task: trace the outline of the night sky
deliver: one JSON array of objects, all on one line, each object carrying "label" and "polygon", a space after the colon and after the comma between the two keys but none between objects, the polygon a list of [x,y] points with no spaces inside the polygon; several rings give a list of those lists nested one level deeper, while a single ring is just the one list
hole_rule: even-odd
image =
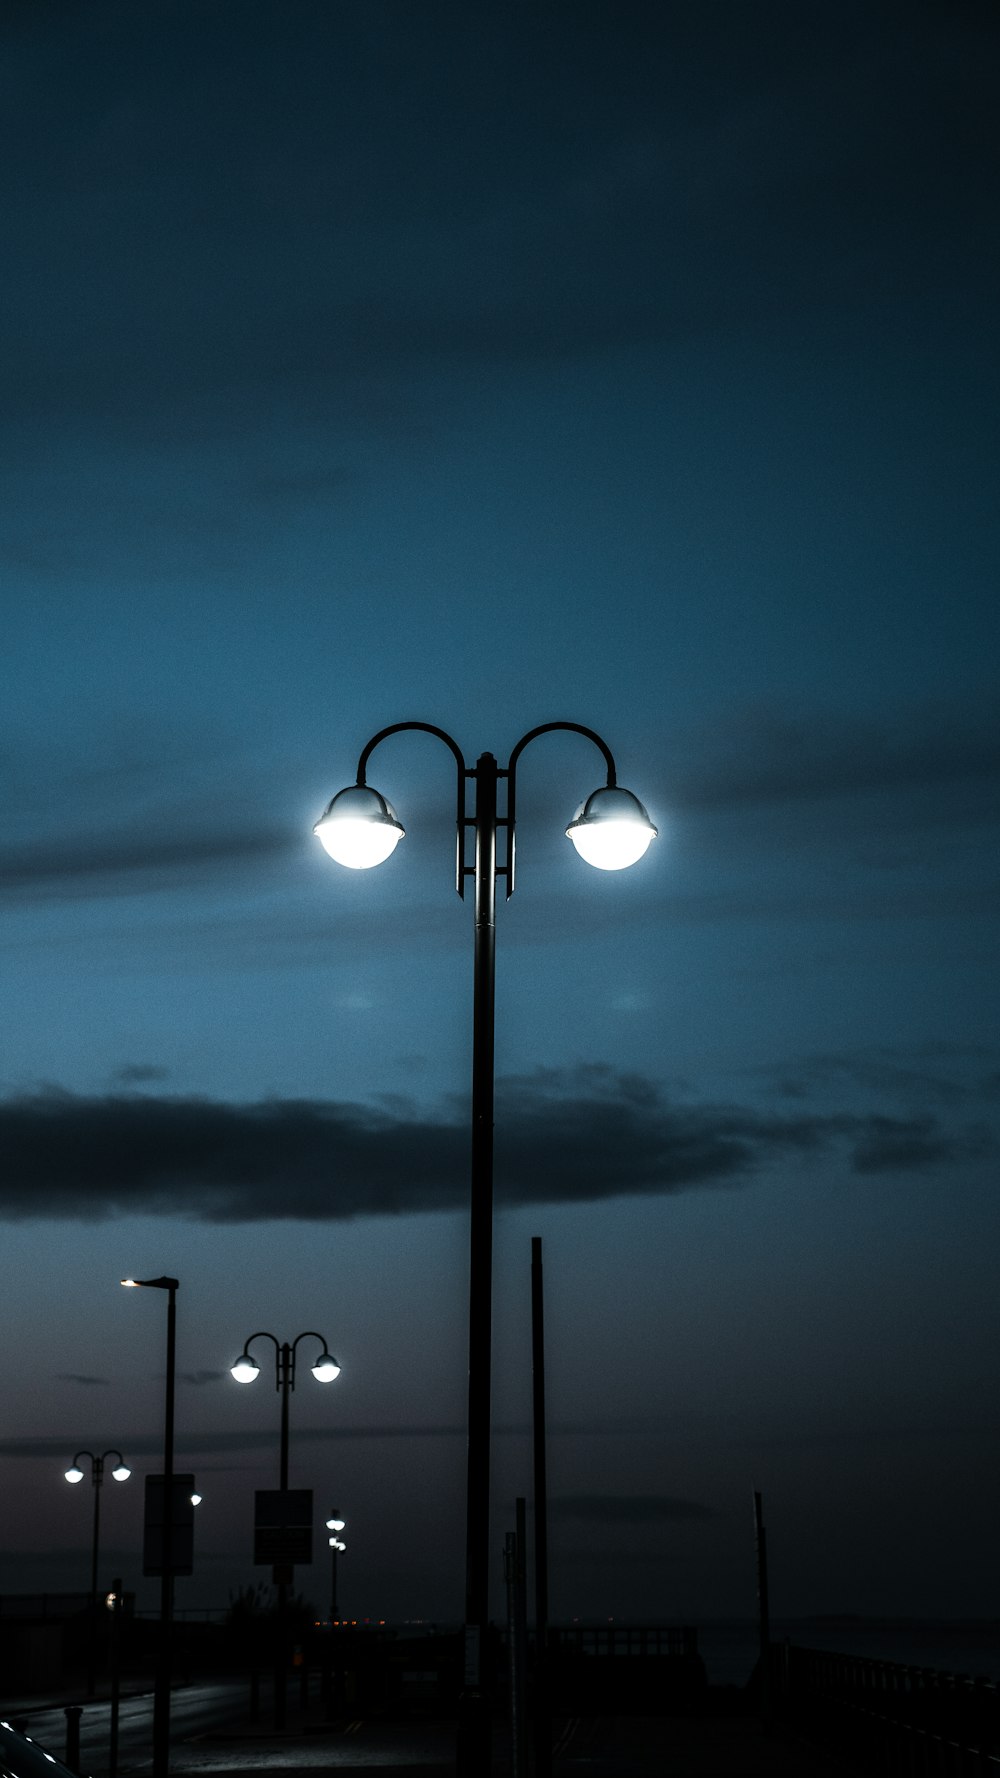
[{"label": "night sky", "polygon": [[[454,767],[442,745],[419,733],[386,741],[368,772],[408,831],[381,869],[352,874],[329,862],[310,829],[377,729],[409,719],[448,729],[471,762],[556,719],[598,729],[661,832],[642,863],[618,875],[589,870],[562,836],[603,762],[582,737],[542,737],[519,765],[517,895],[498,912],[494,1599],[516,1495],[530,1495],[530,1237],[545,1245],[552,1616],[690,1619],[754,1612],[752,1489],[763,1491],[776,1613],[988,1614],[997,1611],[997,814],[998,18],[991,6],[737,0],[634,4],[38,0],[8,6],[1,30],[3,247],[0,556],[3,614],[2,1389],[0,1594],[89,1585],[90,1489],[61,1479],[75,1450],[120,1448],[136,1480],[104,1486],[102,1570],[157,1604],[140,1571],[141,1475],[161,1462],[165,1299],[119,1278],[178,1276],[178,1465],[199,1475],[198,1563],[177,1604],[219,1606],[252,1579],[252,1490],[277,1485],[278,1409],[270,1357],[249,1389],[227,1373],[250,1333],[319,1331],[344,1369],[321,1389],[305,1341],[292,1411],[292,1481],[347,1518],[340,1603],[357,1616],[462,1618],[472,912],[453,892]],[[324,1606],[326,1553],[296,1584]]]}]

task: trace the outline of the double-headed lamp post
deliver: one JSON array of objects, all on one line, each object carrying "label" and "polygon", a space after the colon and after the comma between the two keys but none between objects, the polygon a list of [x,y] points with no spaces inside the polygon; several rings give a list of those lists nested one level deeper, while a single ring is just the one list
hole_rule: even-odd
[{"label": "double-headed lamp post", "polygon": [[[405,832],[390,802],[367,782],[367,764],[374,749],[388,737],[408,730],[433,734],[449,748],[456,762],[456,890],[463,897],[467,878],[474,878],[475,922],[473,1030],[467,1510],[465,1629],[465,1679],[459,1721],[458,1770],[475,1778],[489,1768],[490,1702],[483,1674],[483,1648],[488,1623],[495,973],[495,906],[497,877],[505,878],[507,899],[515,888],[515,812],[517,763],[526,745],[545,733],[567,730],[591,741],[605,758],[606,782],[587,797],[565,831],[582,858],[599,868],[618,871],[642,858],[657,831],[637,796],[618,784],[612,751],[595,731],[572,722],[551,722],[532,729],[517,742],[504,769],[486,752],[469,768],[457,743],[443,729],[423,722],[401,722],[380,730],[361,751],[355,783],[334,795],[314,830],[330,857],[349,868],[366,869],[387,859]],[[468,830],[474,835],[474,861],[467,862]],[[473,814],[467,814],[468,785],[475,785]],[[498,813],[500,785],[505,787],[505,813]],[[502,863],[497,860],[498,836],[505,833]]]},{"label": "double-headed lamp post", "polygon": [[[281,1396],[279,1487],[283,1493],[288,1489],[289,1455],[289,1397],[295,1386],[296,1352],[302,1339],[317,1339],[323,1349],[311,1367],[312,1375],[321,1383],[332,1382],[340,1373],[340,1366],[330,1352],[323,1336],[312,1331],[302,1332],[291,1342],[279,1342],[273,1334],[262,1330],[248,1337],[240,1356],[231,1368],[231,1374],[236,1381],[245,1384],[255,1381],[261,1369],[249,1350],[252,1344],[262,1338],[270,1340],[275,1348],[275,1366],[276,1386]],[[275,1673],[274,1714],[275,1726],[282,1729],[285,1725],[286,1641],[287,1582],[278,1581],[279,1648]]]},{"label": "double-headed lamp post", "polygon": [[300,1341],[307,1338],[319,1340],[323,1350],[311,1367],[313,1376],[321,1383],[331,1382],[340,1374],[340,1366],[330,1353],[324,1337],[311,1331],[299,1334],[292,1343],[279,1343],[275,1336],[267,1332],[258,1332],[249,1337],[239,1358],[231,1368],[231,1375],[240,1383],[251,1383],[258,1377],[260,1368],[249,1349],[255,1340],[262,1338],[270,1340],[275,1347],[276,1387],[281,1394],[280,1462],[280,1487],[284,1492],[288,1487],[289,1449],[289,1396],[295,1385],[296,1350]]},{"label": "double-headed lamp post", "polygon": [[97,1631],[98,1561],[101,1493],[106,1459],[117,1458],[117,1463],[111,1472],[114,1481],[123,1482],[130,1477],[131,1471],[125,1464],[121,1452],[112,1448],[98,1455],[88,1450],[77,1451],[64,1479],[73,1486],[85,1480],[85,1472],[80,1466],[81,1459],[90,1458],[93,1496],[93,1514],[90,1599],[91,1631],[88,1664],[88,1692],[92,1695],[95,1689],[96,1635]]}]

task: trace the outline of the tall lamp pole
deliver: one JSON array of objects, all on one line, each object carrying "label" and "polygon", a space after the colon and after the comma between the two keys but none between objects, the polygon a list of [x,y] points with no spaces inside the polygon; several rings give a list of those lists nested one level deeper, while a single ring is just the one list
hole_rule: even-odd
[{"label": "tall lamp pole", "polygon": [[122,1279],[122,1285],[129,1288],[143,1287],[161,1289],[167,1291],[167,1305],[162,1547],[161,1552],[160,1645],[154,1684],[153,1741],[152,1778],[165,1778],[169,1768],[171,1657],[173,1598],[173,1552],[172,1548],[174,1449],[174,1409],[176,1362],[176,1298],[179,1282],[175,1277],[163,1276],[149,1280]]},{"label": "tall lamp pole", "polygon": [[114,1457],[118,1460],[112,1472],[113,1479],[120,1482],[128,1479],[132,1471],[125,1465],[121,1452],[111,1448],[98,1456],[88,1450],[78,1451],[65,1475],[66,1481],[74,1485],[80,1483],[86,1474],[80,1466],[81,1458],[90,1458],[93,1496],[90,1602],[91,1629],[88,1653],[88,1693],[92,1696],[95,1690],[97,1626],[98,1622],[98,1560],[101,1492],[106,1459]]},{"label": "tall lamp pole", "polygon": [[[469,1354],[464,1687],[460,1703],[457,1767],[463,1778],[478,1778],[490,1768],[491,1702],[483,1656],[488,1624],[489,1552],[495,980],[495,906],[497,877],[505,877],[507,899],[515,888],[515,817],[516,767],[523,748],[542,734],[564,730],[584,736],[601,751],[606,765],[606,782],[583,802],[566,831],[580,855],[601,869],[621,869],[640,859],[657,832],[641,802],[618,784],[612,751],[595,731],[572,722],[550,722],[531,729],[516,743],[505,769],[487,752],[470,769],[453,737],[434,725],[409,720],[382,729],[367,743],[359,758],[356,782],[334,795],[314,830],[332,859],[351,868],[368,868],[387,859],[405,832],[390,803],[367,782],[367,764],[374,749],[388,737],[408,730],[433,734],[449,748],[456,762],[456,890],[463,897],[467,877],[474,880],[474,957],[469,1310]],[[497,862],[498,831],[507,832],[502,864]],[[474,833],[473,863],[467,862],[467,831]],[[498,813],[498,790],[505,785],[505,814]],[[473,814],[467,814],[468,785],[474,785]]]},{"label": "tall lamp pole", "polygon": [[[261,1369],[250,1352],[250,1346],[261,1337],[271,1341],[275,1349],[276,1387],[281,1396],[279,1464],[279,1488],[284,1493],[288,1488],[289,1462],[289,1397],[295,1386],[296,1352],[300,1341],[307,1338],[319,1340],[323,1351],[310,1368],[316,1380],[325,1383],[334,1380],[340,1373],[340,1366],[330,1352],[322,1335],[311,1331],[302,1332],[291,1342],[279,1342],[274,1335],[264,1330],[250,1336],[230,1373],[239,1383],[252,1383]],[[286,1709],[286,1623],[288,1584],[282,1579],[278,1584],[278,1656],[275,1668],[274,1719],[276,1728],[284,1728]]]}]

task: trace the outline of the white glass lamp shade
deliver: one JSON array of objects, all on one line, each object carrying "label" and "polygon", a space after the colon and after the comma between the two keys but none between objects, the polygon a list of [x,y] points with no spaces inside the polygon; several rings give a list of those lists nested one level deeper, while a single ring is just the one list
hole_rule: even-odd
[{"label": "white glass lamp shade", "polygon": [[338,1533],[344,1529],[346,1523],[342,1518],[334,1517],[326,1522],[326,1528],[331,1531]]},{"label": "white glass lamp shade", "polygon": [[74,1464],[65,1473],[65,1478],[69,1483],[74,1484],[81,1482],[84,1478],[84,1471]]},{"label": "white glass lamp shade", "polygon": [[120,1463],[112,1472],[113,1479],[119,1482],[127,1480],[131,1475],[131,1470],[124,1463]]},{"label": "white glass lamp shade", "polygon": [[340,1367],[334,1357],[325,1351],[311,1368],[313,1376],[319,1381],[324,1383],[334,1380],[340,1373]]},{"label": "white glass lamp shade", "polygon": [[259,1367],[253,1358],[246,1351],[231,1368],[231,1374],[236,1381],[242,1383],[249,1383],[255,1380],[259,1373]]},{"label": "white glass lamp shade", "polygon": [[334,796],[314,830],[328,854],[338,863],[353,869],[370,869],[388,858],[405,832],[390,804],[375,790],[367,786],[355,785],[346,788]]},{"label": "white glass lamp shade", "polygon": [[596,791],[581,805],[566,832],[580,856],[596,867],[607,871],[628,868],[643,856],[657,831],[642,803],[626,788],[607,786]]},{"label": "white glass lamp shade", "polygon": [[192,1493],[190,1497],[190,1503],[194,1506],[200,1505],[203,1497],[198,1493]]}]

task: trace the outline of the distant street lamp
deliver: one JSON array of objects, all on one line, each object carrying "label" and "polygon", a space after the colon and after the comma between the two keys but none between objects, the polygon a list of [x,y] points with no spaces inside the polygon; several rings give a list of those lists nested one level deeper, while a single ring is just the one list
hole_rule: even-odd
[{"label": "distant street lamp", "polygon": [[338,1570],[337,1561],[338,1555],[346,1550],[346,1544],[340,1540],[339,1533],[345,1529],[346,1520],[336,1515],[326,1521],[326,1529],[333,1534],[328,1539],[332,1559],[331,1574],[331,1595],[330,1618],[332,1629],[338,1619],[337,1601],[338,1587]]},{"label": "distant street lamp", "polygon": [[[280,1343],[272,1333],[262,1331],[249,1336],[240,1356],[231,1368],[231,1374],[237,1382],[247,1384],[256,1380],[261,1369],[249,1350],[254,1341],[263,1338],[270,1340],[275,1347],[276,1387],[281,1395],[279,1486],[283,1493],[288,1490],[289,1456],[289,1397],[295,1386],[296,1354],[300,1341],[307,1338],[319,1341],[322,1351],[311,1367],[312,1375],[321,1383],[332,1382],[340,1373],[340,1366],[330,1352],[323,1336],[311,1331],[302,1332],[291,1342]],[[274,1717],[276,1728],[285,1727],[287,1581],[278,1581],[279,1652],[275,1672]]]},{"label": "distant street lamp", "polygon": [[163,1522],[161,1558],[160,1645],[154,1684],[153,1746],[152,1778],[166,1778],[169,1766],[171,1655],[173,1596],[172,1537],[174,1454],[174,1410],[176,1363],[176,1297],[180,1282],[174,1277],[162,1276],[154,1279],[140,1280],[129,1278],[120,1281],[125,1288],[160,1288],[168,1293],[167,1308],[163,1482]]},{"label": "distant street lamp", "polygon": [[231,1368],[231,1374],[238,1383],[250,1383],[256,1380],[261,1368],[248,1350],[254,1341],[263,1338],[271,1340],[275,1348],[276,1387],[281,1393],[280,1463],[280,1487],[284,1492],[288,1487],[289,1449],[289,1396],[295,1387],[296,1350],[300,1341],[306,1338],[319,1340],[323,1350],[310,1369],[318,1382],[327,1383],[339,1376],[341,1367],[329,1352],[325,1339],[317,1333],[307,1331],[298,1335],[293,1342],[279,1343],[275,1336],[267,1332],[254,1333],[245,1343],[243,1352]]},{"label": "distant street lamp", "polygon": [[98,1561],[101,1493],[106,1459],[114,1457],[119,1461],[111,1473],[115,1481],[122,1482],[130,1478],[131,1470],[125,1465],[121,1452],[114,1448],[105,1451],[99,1456],[88,1450],[76,1452],[70,1468],[65,1472],[65,1480],[74,1486],[84,1480],[85,1472],[80,1466],[81,1458],[90,1458],[93,1496],[93,1517],[91,1563],[90,1608],[91,1629],[88,1654],[88,1694],[93,1695],[95,1688],[96,1660],[96,1644],[98,1617]]},{"label": "distant street lamp", "polygon": [[[366,745],[359,758],[356,782],[333,797],[313,830],[333,860],[354,869],[367,869],[387,859],[405,833],[393,807],[381,793],[366,783],[367,764],[374,749],[389,736],[409,730],[433,734],[449,748],[456,762],[456,890],[463,897],[466,877],[474,877],[475,915],[472,1105],[467,1510],[464,1689],[460,1704],[457,1768],[464,1778],[480,1778],[490,1765],[491,1708],[483,1673],[483,1650],[488,1626],[490,1449],[495,963],[495,898],[497,877],[505,877],[508,899],[515,888],[515,803],[517,762],[526,745],[546,732],[565,731],[581,735],[600,749],[607,769],[606,782],[585,799],[565,831],[582,858],[600,869],[619,870],[641,859],[657,832],[639,798],[618,784],[612,751],[595,731],[572,722],[551,722],[532,729],[516,743],[505,769],[487,752],[469,769],[457,742],[441,728],[422,722],[401,722],[380,730]],[[504,863],[496,863],[499,829],[507,830]],[[506,814],[498,815],[498,785],[506,782]],[[474,863],[467,863],[466,833],[474,833]],[[467,815],[467,785],[475,785],[474,813]]]}]

